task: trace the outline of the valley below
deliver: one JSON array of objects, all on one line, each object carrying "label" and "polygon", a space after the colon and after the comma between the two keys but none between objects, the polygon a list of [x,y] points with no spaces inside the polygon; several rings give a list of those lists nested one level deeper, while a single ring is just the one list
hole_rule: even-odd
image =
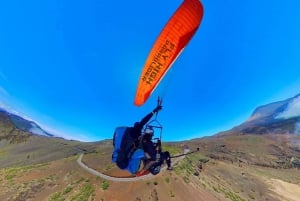
[{"label": "valley below", "polygon": [[[164,143],[164,149],[171,151],[173,155],[179,154],[183,146],[188,147],[192,150],[199,146],[200,151],[185,157],[177,163],[172,171],[163,171],[158,175],[145,179],[130,182],[112,181],[93,175],[78,165],[77,160],[81,151],[68,157],[51,160],[47,162],[21,166],[5,167],[0,169],[0,200],[104,200],[151,200],[196,200],[210,201],[219,200],[252,200],[297,201],[300,196],[300,170],[293,166],[289,161],[278,161],[285,156],[290,159],[292,155],[299,155],[292,144],[287,143],[287,139],[294,142],[298,142],[298,136],[288,136],[280,140],[278,135],[261,136],[257,135],[245,135],[241,136],[228,136],[199,139],[177,143]],[[127,172],[119,170],[111,161],[112,141],[105,141],[93,146],[82,158],[82,162],[89,167],[104,174],[116,177],[122,177],[129,176]]]}]

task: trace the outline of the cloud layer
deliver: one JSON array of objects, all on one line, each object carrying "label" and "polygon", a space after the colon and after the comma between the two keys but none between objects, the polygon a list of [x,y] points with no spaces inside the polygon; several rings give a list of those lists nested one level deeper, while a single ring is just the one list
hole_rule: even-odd
[{"label": "cloud layer", "polygon": [[297,97],[291,101],[285,110],[276,116],[277,119],[281,118],[286,119],[294,117],[300,116],[300,96]]}]

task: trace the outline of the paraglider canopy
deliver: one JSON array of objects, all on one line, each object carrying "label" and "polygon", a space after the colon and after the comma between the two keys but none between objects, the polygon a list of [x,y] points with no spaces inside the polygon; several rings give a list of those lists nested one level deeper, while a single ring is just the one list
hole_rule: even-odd
[{"label": "paraglider canopy", "polygon": [[199,26],[202,19],[203,13],[203,6],[199,0],[184,0],[184,1],[173,15],[165,26],[155,42],[146,61],[140,77],[138,85],[134,102],[135,106],[140,106],[144,104],[171,66],[176,59],[193,36],[197,30]]}]

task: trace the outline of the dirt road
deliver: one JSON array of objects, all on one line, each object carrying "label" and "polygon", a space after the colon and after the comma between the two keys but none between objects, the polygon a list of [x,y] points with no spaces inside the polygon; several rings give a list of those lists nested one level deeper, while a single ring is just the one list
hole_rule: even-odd
[{"label": "dirt road", "polygon": [[[118,182],[130,182],[135,181],[144,180],[148,179],[153,178],[156,176],[151,174],[150,174],[138,177],[126,178],[121,178],[109,176],[95,170],[89,167],[82,162],[82,158],[84,154],[81,154],[77,160],[77,163],[84,169],[92,174],[96,176],[98,176],[106,180]],[[179,157],[172,161],[172,166],[173,166],[180,160],[184,158],[184,156],[180,157]],[[162,171],[166,169],[166,167],[164,167],[160,170]]]}]

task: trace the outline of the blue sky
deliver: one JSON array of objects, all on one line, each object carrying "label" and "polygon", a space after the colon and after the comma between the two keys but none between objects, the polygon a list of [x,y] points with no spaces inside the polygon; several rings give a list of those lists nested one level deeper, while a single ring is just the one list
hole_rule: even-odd
[{"label": "blue sky", "polygon": [[288,98],[300,93],[300,75],[299,71],[300,61],[300,1],[258,0],[247,1],[231,0],[203,0],[204,15],[200,28],[149,100],[141,108],[133,105],[136,87],[143,65],[154,42],[164,25],[182,1],[176,0],[158,1],[103,1],[89,0],[81,1],[59,0],[29,1],[9,0],[0,2],[0,106],[16,112],[39,123],[42,127],[60,136],[86,141],[93,141],[111,138],[115,127],[123,125],[131,125],[154,108],[158,96],[164,96],[163,109],[159,116],[159,120],[164,125],[163,139],[168,141],[188,139],[211,135],[239,124],[246,120],[257,106]]}]

